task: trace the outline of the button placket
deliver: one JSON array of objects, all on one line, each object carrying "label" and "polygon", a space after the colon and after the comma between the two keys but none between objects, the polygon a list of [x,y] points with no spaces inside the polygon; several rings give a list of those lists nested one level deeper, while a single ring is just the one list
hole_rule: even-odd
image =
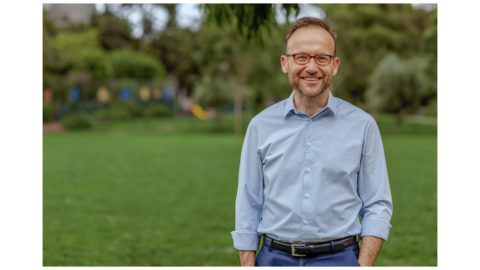
[{"label": "button placket", "polygon": [[313,175],[314,161],[313,154],[312,139],[314,132],[313,126],[315,122],[313,122],[311,118],[308,118],[305,125],[306,130],[305,133],[305,139],[303,144],[305,153],[304,158],[304,173],[303,194],[301,219],[302,221],[302,235],[307,235],[311,234],[312,229],[311,220],[313,209],[312,201],[310,198],[313,185],[313,181],[314,173]]}]

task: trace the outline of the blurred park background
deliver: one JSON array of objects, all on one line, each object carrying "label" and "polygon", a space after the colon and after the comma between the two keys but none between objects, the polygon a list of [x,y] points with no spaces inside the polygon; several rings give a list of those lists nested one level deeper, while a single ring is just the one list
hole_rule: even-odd
[{"label": "blurred park background", "polygon": [[250,119],[266,107],[287,97],[292,90],[286,75],[281,72],[280,61],[285,37],[291,22],[300,17],[313,16],[329,21],[337,33],[337,54],[341,59],[340,69],[333,82],[333,94],[371,113],[379,124],[385,149],[394,205],[390,240],[385,242],[375,265],[392,266],[436,266],[437,259],[437,5],[385,4],[48,4],[43,4],[43,260],[44,266],[205,266],[231,266],[239,264],[230,234],[234,227],[234,208],[239,160],[244,133]]}]

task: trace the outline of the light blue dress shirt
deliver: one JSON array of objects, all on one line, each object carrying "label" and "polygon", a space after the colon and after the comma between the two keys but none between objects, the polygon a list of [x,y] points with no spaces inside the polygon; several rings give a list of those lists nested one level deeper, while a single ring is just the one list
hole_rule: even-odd
[{"label": "light blue dress shirt", "polygon": [[[383,147],[377,124],[370,115],[349,103],[330,94],[327,105],[311,117],[296,110],[294,106],[292,93],[290,97],[264,110],[252,119],[247,130],[242,150],[236,201],[236,216],[235,229],[232,233],[235,248],[241,250],[256,250],[259,244],[260,234],[266,234],[274,239],[292,242],[296,241],[315,242],[332,240],[356,234],[376,236],[387,240],[391,227],[390,223],[393,207]],[[359,213],[362,217],[362,223],[358,217]]]}]

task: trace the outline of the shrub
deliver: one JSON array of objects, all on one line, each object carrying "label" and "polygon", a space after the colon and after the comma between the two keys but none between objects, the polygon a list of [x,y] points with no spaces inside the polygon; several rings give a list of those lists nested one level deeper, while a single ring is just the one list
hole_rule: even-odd
[{"label": "shrub", "polygon": [[131,117],[143,117],[145,114],[144,110],[137,102],[131,101],[129,102],[122,102],[123,104],[127,109]]},{"label": "shrub", "polygon": [[85,70],[90,72],[94,78],[107,78],[111,76],[112,72],[112,68],[108,59],[100,48],[79,48],[77,54],[78,61],[75,68],[79,70]]},{"label": "shrub", "polygon": [[167,117],[172,115],[172,112],[169,106],[162,104],[152,104],[147,107],[145,111],[145,115],[151,117]]},{"label": "shrub", "polygon": [[120,50],[115,50],[111,55],[111,59],[114,73],[115,77],[120,78],[152,79],[156,77],[162,77],[165,73],[162,65],[153,58],[149,56],[127,49],[122,49]]},{"label": "shrub", "polygon": [[49,102],[43,102],[43,122],[49,122],[54,120],[55,113],[55,109],[53,103]]},{"label": "shrub", "polygon": [[94,117],[98,120],[103,121],[121,121],[126,120],[130,118],[130,112],[127,106],[119,103],[113,103],[104,108],[98,110],[94,113]]},{"label": "shrub", "polygon": [[437,107],[438,107],[437,103],[437,99],[432,99],[427,105],[425,109],[426,109],[425,114],[429,116],[437,116]]},{"label": "shrub", "polygon": [[94,117],[98,120],[103,121],[122,121],[127,120],[133,117],[144,117],[145,113],[141,106],[137,103],[132,101],[127,102],[123,101],[118,101],[110,104],[94,113]]},{"label": "shrub", "polygon": [[62,119],[62,123],[68,131],[69,130],[79,130],[88,129],[92,128],[93,124],[91,119],[90,116],[84,113],[74,113],[66,116]]}]

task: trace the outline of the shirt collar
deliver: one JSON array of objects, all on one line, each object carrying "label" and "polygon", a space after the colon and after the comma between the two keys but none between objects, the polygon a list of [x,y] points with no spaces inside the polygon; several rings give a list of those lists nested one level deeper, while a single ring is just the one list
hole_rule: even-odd
[{"label": "shirt collar", "polygon": [[[320,109],[319,110],[312,118],[317,116],[324,111],[327,110],[331,111],[335,117],[337,112],[336,99],[329,90],[329,95],[328,99],[327,104],[324,108]],[[300,112],[296,110],[294,104],[293,100],[294,90],[286,101],[283,113],[283,116],[286,117],[292,114],[300,114]]]}]

